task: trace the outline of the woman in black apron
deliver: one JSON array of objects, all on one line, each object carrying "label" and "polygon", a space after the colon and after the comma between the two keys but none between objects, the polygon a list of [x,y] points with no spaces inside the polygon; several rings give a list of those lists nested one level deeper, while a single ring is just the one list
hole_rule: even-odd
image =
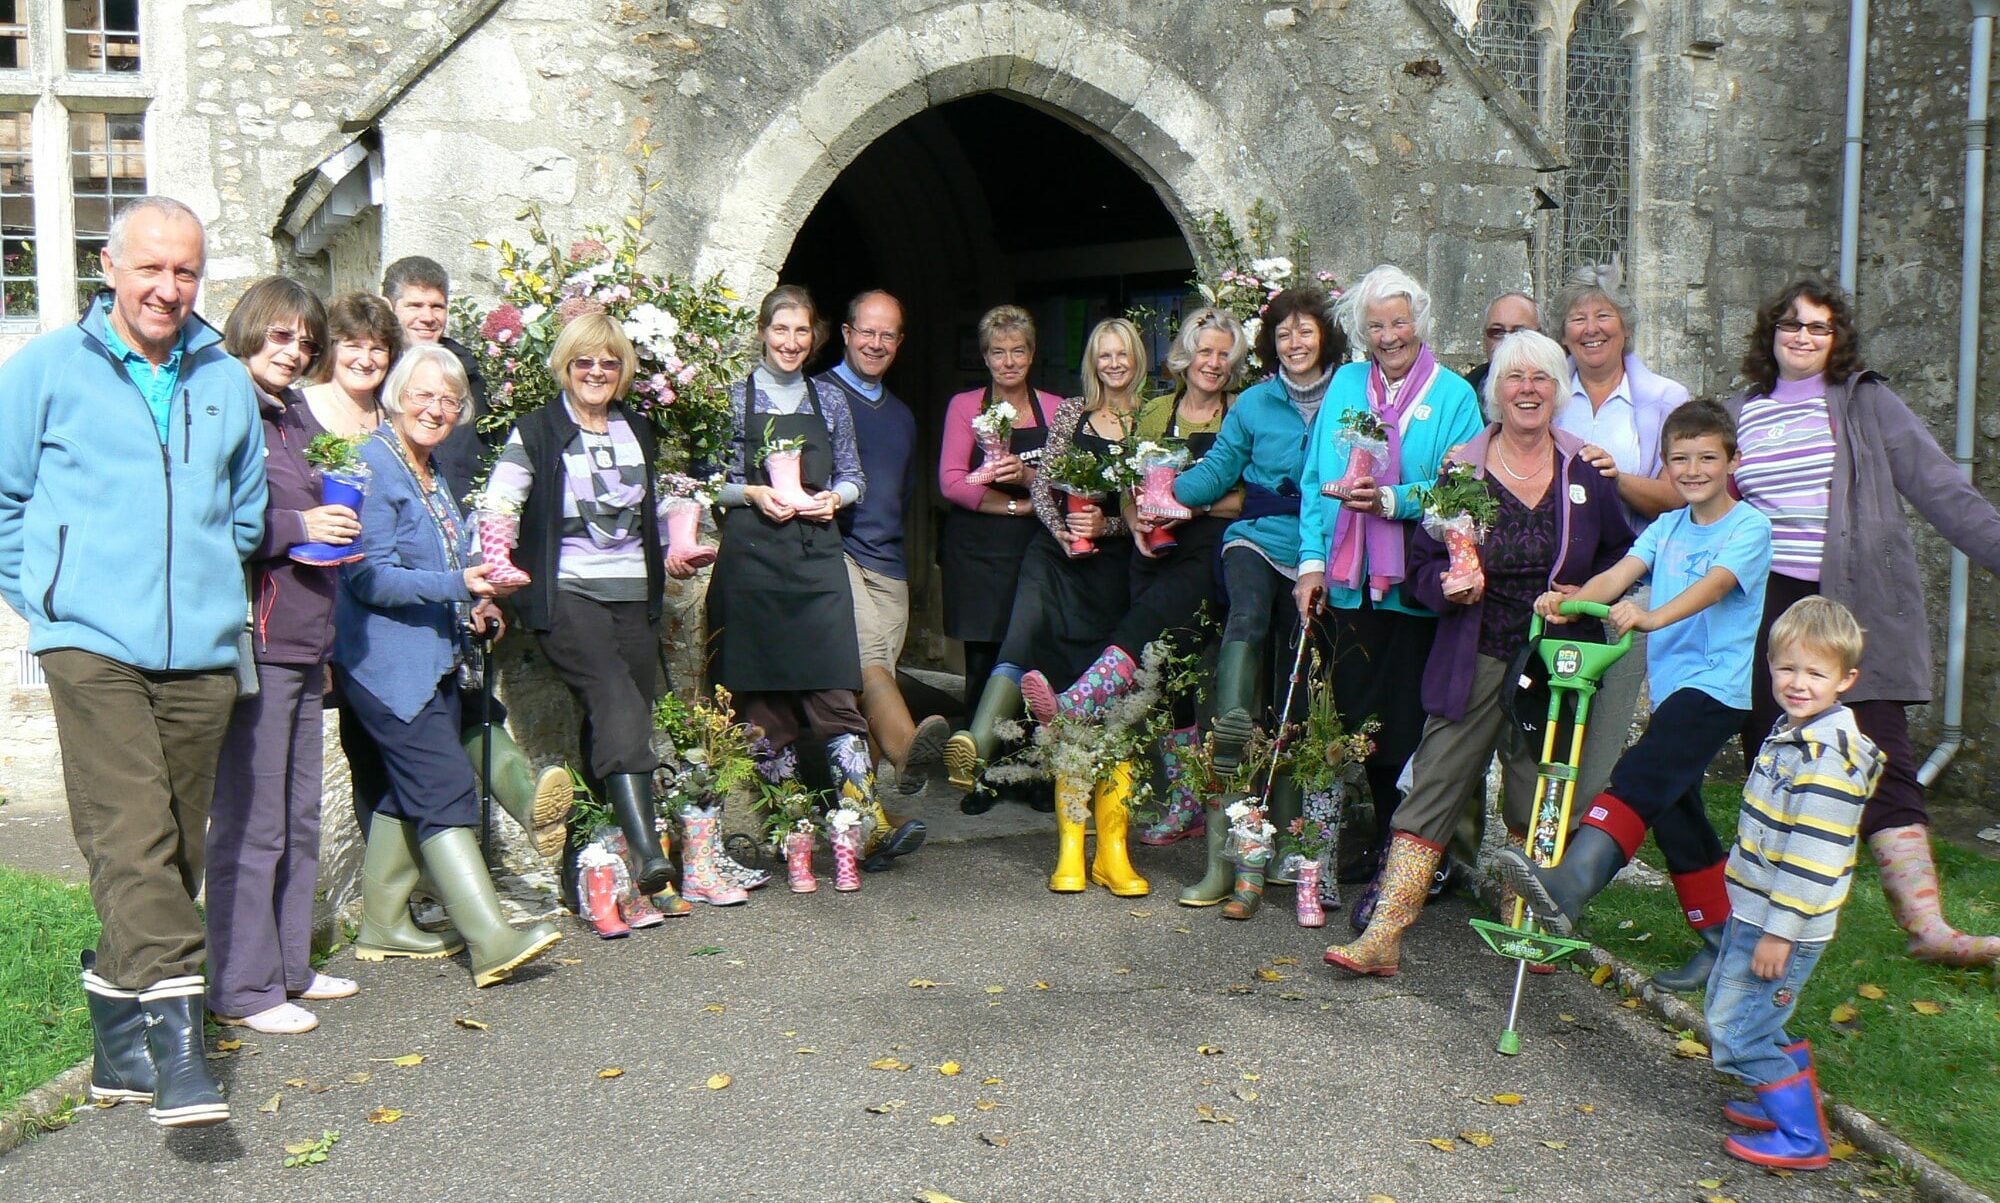
[{"label": "woman in black apron", "polygon": [[[1074,680],[1104,652],[1106,638],[1126,615],[1130,595],[1129,566],[1133,551],[1122,517],[1096,506],[1066,515],[1063,500],[1044,476],[1038,473],[1030,491],[1041,528],[1024,553],[1008,627],[996,665],[984,688],[970,727],[954,734],[944,750],[950,781],[963,789],[974,785],[979,766],[999,749],[995,723],[1022,710],[1021,677],[1033,669],[1052,679]],[[1044,459],[1060,455],[1073,443],[1101,455],[1129,453],[1139,405],[1138,390],[1145,374],[1145,353],[1136,328],[1122,318],[1098,324],[1086,345],[1084,396],[1063,401],[1050,421]],[[1069,550],[1072,539],[1090,539],[1092,550],[1078,554]]]},{"label": "woman in black apron", "polygon": [[[1028,378],[1035,354],[1035,327],[1027,310],[1004,304],[987,312],[978,323],[979,346],[992,378],[988,387],[960,393],[948,402],[939,467],[940,492],[953,507],[946,514],[941,550],[945,635],[963,643],[966,674],[965,703],[969,714],[980,698],[1006,633],[1022,559],[1038,528],[1029,491],[1047,434],[1048,416],[1060,403],[1059,397],[1030,388]],[[1006,454],[989,463],[974,429],[974,419],[1002,402],[1015,411]]]},{"label": "woman in black apron", "polygon": [[[818,390],[802,369],[825,331],[809,292],[797,286],[780,286],[763,298],[757,323],[764,356],[747,381],[730,389],[735,431],[718,504],[720,544],[706,600],[712,680],[730,690],[739,716],[766,734],[756,752],[760,774],[773,783],[797,775],[796,741],[807,727],[822,742],[843,803],[863,813],[864,866],[875,870],[922,845],[926,827],[914,820],[892,830],[875,799],[866,723],[856,703],[861,681],[858,641],[836,512],[858,501],[864,486],[851,416],[837,392]],[[764,449],[801,443],[796,484],[775,473]]]}]

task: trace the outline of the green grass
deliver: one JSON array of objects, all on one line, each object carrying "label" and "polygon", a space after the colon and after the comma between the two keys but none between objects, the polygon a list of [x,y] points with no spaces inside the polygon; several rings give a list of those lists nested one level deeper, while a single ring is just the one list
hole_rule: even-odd
[{"label": "green grass", "polygon": [[10,917],[0,925],[0,1112],[12,1106],[20,1096],[91,1053],[91,1032],[79,979],[78,950],[95,946],[99,928],[86,888],[0,866],[0,913]]},{"label": "green grass", "polygon": [[[1891,918],[1871,859],[1863,848],[1851,896],[1842,910],[1838,934],[1813,971],[1792,1027],[1793,1034],[1812,1040],[1822,1084],[1832,1095],[1870,1115],[1974,1185],[1989,1192],[2000,1190],[2000,1000],[1994,972],[1927,965],[1905,956],[1905,937]],[[1651,970],[1679,965],[1696,947],[1671,891],[1614,885],[1592,906],[1584,933],[1629,964]],[[1937,846],[1947,918],[1964,931],[2000,931],[2000,864],[1942,843]],[[1723,782],[1707,787],[1708,812],[1726,846],[1734,833],[1740,786]],[[1835,1026],[1830,1015],[1843,1002],[1857,1011],[1854,1021]],[[1925,1016],[1910,1005],[1919,999],[1940,1005],[1944,1013]],[[1650,838],[1640,856],[1657,869],[1662,863]],[[1880,988],[1885,997],[1873,1001],[1859,993],[1863,984]]]}]

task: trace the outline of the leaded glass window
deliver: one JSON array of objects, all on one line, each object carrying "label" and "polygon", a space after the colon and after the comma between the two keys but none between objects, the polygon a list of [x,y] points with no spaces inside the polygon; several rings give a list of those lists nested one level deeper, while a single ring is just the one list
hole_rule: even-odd
[{"label": "leaded glass window", "polygon": [[1571,165],[1566,173],[1558,243],[1563,274],[1580,265],[1607,262],[1626,253],[1631,223],[1631,117],[1635,56],[1623,36],[1623,23],[1614,0],[1586,0],[1579,8],[1567,49],[1564,86],[1565,144]]},{"label": "leaded glass window", "polygon": [[1530,112],[1539,115],[1542,101],[1542,39],[1537,32],[1534,12],[1527,0],[1484,0],[1478,11],[1478,19],[1471,32],[1471,43],[1482,59],[1496,70],[1505,81],[1519,93]]}]

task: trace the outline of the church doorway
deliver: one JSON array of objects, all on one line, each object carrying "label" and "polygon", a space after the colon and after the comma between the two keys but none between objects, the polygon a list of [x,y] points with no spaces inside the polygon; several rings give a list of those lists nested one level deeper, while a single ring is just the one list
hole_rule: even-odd
[{"label": "church doorway", "polygon": [[[1188,241],[1153,184],[1084,129],[1029,104],[988,92],[923,110],[884,133],[843,170],[798,230],[778,279],[808,286],[837,331],[814,370],[831,367],[841,353],[837,327],[848,299],[864,289],[886,288],[905,305],[907,336],[887,382],[918,418],[920,442],[916,512],[908,516],[906,545],[911,567],[912,617],[905,663],[956,669],[957,649],[942,639],[935,538],[945,505],[936,488],[936,463],[945,403],[952,394],[987,382],[975,335],[979,316],[994,305],[1012,302],[1034,313],[1039,336],[1035,387],[1066,396],[1078,392],[1083,340],[1095,322],[1139,306],[1167,315],[1181,311],[1195,263]],[[1152,338],[1155,376],[1165,337]]]}]

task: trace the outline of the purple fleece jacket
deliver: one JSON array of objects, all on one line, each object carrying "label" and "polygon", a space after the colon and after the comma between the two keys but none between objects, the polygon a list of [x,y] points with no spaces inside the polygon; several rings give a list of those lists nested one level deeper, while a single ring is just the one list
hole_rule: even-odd
[{"label": "purple fleece jacket", "polygon": [[[1547,577],[1551,588],[1559,584],[1581,585],[1625,556],[1634,537],[1617,494],[1615,483],[1578,456],[1583,441],[1558,429],[1553,432],[1560,461],[1555,485],[1563,499],[1558,512],[1560,552]],[[1461,605],[1445,599],[1442,583],[1449,556],[1443,544],[1418,526],[1413,535],[1405,587],[1419,603],[1439,615],[1437,630],[1422,680],[1422,703],[1427,713],[1456,723],[1464,717],[1475,672],[1483,602]],[[1472,463],[1483,480],[1485,449],[1500,427],[1494,423],[1452,457]]]},{"label": "purple fleece jacket", "polygon": [[248,560],[255,607],[255,659],[260,663],[307,667],[327,661],[333,642],[333,612],[339,569],[310,567],[288,559],[290,547],[306,541],[303,512],[320,506],[320,475],[303,457],[308,442],[324,431],[297,390],[291,390],[283,400],[259,394],[266,445],[265,468],[269,488],[264,538]]}]

